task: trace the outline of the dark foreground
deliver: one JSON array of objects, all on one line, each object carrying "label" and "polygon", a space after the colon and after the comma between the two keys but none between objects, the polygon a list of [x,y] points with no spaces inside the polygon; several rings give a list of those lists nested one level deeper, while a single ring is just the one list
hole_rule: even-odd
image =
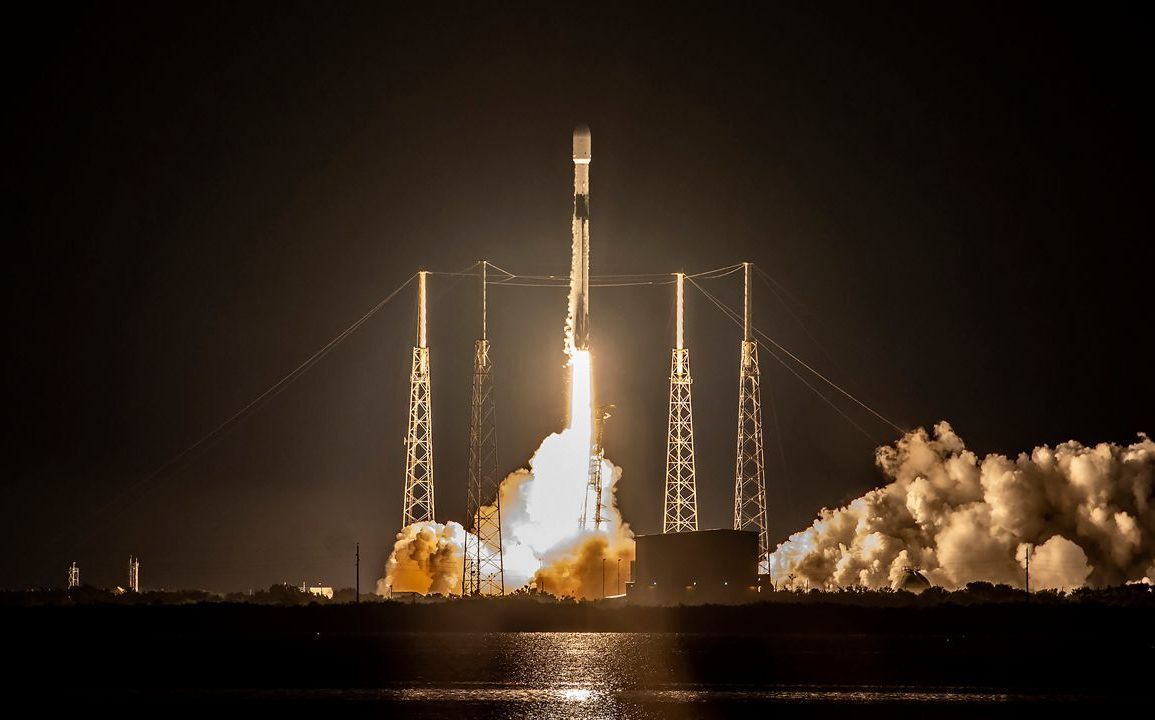
[{"label": "dark foreground", "polygon": [[1149,607],[1020,604],[886,608],[801,604],[666,609],[598,608],[592,605],[550,605],[516,600],[406,606],[392,605],[281,607],[223,604],[179,606],[2,608],[8,658],[20,659],[5,679],[14,692],[86,709],[123,707],[181,713],[245,710],[295,715],[348,707],[411,718],[719,717],[808,714],[839,703],[856,703],[859,715],[914,714],[1008,716],[1050,705],[1137,705],[1148,702],[1150,669],[1155,663],[1155,619]]}]

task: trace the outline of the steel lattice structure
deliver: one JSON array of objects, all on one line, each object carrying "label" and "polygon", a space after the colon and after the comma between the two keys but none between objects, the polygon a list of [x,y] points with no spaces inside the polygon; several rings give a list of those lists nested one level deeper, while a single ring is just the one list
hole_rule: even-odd
[{"label": "steel lattice structure", "polygon": [[418,343],[413,349],[410,385],[409,413],[406,440],[406,473],[402,528],[417,522],[433,521],[435,516],[434,477],[432,438],[430,366],[429,351],[426,341],[426,272],[419,272]]},{"label": "steel lattice structure", "polygon": [[127,590],[133,593],[139,593],[139,559],[132,555],[130,555],[128,563],[128,570],[127,581],[128,585]]},{"label": "steel lattice structure", "polygon": [[672,350],[670,380],[665,487],[663,515],[663,533],[698,531],[697,517],[695,465],[689,350],[684,347],[683,338],[684,273],[676,273],[676,347]]},{"label": "steel lattice structure", "polygon": [[689,349],[681,348],[672,351],[670,384],[663,527],[663,533],[698,531],[697,517],[695,465],[691,389],[692,381],[689,370]]},{"label": "steel lattice structure", "polygon": [[600,531],[603,520],[603,511],[605,507],[603,501],[603,463],[605,455],[603,446],[604,422],[611,416],[607,411],[612,405],[597,409],[594,419],[594,434],[588,471],[588,482],[578,527],[583,530],[589,529],[588,518],[588,512],[592,503],[593,511],[593,527],[594,531]]},{"label": "steel lattice structure", "polygon": [[[504,595],[504,583],[500,504],[500,482],[498,477],[496,447],[496,414],[491,360],[489,355],[490,345],[486,337],[486,262],[481,262],[482,299],[482,338],[476,341],[471,402],[467,506],[467,511],[474,532],[466,536],[462,582],[462,595]],[[486,504],[492,498],[493,505]]]},{"label": "steel lattice structure", "polygon": [[766,574],[769,570],[768,554],[769,550],[765,489],[763,438],[760,398],[760,378],[757,345],[750,337],[750,263],[744,263],[745,279],[745,336],[742,344],[737,424],[737,442],[734,503],[734,530],[754,530],[758,531],[759,573]]}]

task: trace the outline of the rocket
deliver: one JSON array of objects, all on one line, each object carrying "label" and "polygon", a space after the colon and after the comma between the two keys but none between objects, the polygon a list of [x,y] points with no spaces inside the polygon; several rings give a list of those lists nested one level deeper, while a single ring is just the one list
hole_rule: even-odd
[{"label": "rocket", "polygon": [[572,250],[570,304],[570,316],[572,323],[572,339],[575,350],[589,350],[589,309],[588,304],[589,286],[589,167],[591,160],[591,135],[588,126],[580,125],[573,132],[574,191],[572,228]]}]

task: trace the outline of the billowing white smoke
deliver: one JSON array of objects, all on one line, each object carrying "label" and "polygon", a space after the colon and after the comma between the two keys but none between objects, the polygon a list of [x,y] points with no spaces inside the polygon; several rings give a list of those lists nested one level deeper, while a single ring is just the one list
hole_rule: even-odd
[{"label": "billowing white smoke", "polygon": [[387,595],[392,591],[447,595],[455,592],[460,595],[466,533],[460,524],[452,521],[444,525],[434,522],[415,523],[402,529],[397,535],[393,550],[387,562],[385,578],[378,581],[377,591],[379,595]]},{"label": "billowing white smoke", "polygon": [[[567,428],[544,439],[526,468],[507,475],[500,487],[504,580],[507,593],[532,584],[539,590],[558,596],[597,597],[603,590],[608,569],[616,579],[617,560],[634,558],[633,536],[616,505],[616,486],[622,470],[604,457],[601,462],[602,493],[599,499],[588,498],[591,460],[594,455],[592,362],[589,349],[575,347],[576,316],[589,262],[588,247],[581,242],[580,221],[575,215],[567,318],[564,329],[564,346],[570,370],[569,422]],[[461,593],[465,535],[459,524],[418,523],[400,532],[378,590],[444,593]],[[595,504],[601,502],[603,520],[599,530],[582,529],[581,518],[592,520]]]},{"label": "billowing white smoke", "polygon": [[[615,500],[616,486],[622,469],[603,459],[602,526],[601,531],[583,530],[578,525],[586,499],[589,461],[588,438],[583,442],[573,427],[545,439],[531,461],[529,469],[518,470],[507,477],[500,488],[506,589],[522,587],[533,581],[540,590],[556,595],[595,597],[601,593],[602,557],[612,564],[619,558],[633,559],[633,534],[623,521]],[[592,521],[592,498],[587,513]]]},{"label": "billowing white smoke", "polygon": [[1101,586],[1155,579],[1155,442],[1142,433],[1138,442],[1127,447],[1104,443],[1089,448],[1073,441],[1052,448],[1044,446],[1012,459],[994,453],[981,460],[967,449],[947,422],[936,425],[932,436],[922,429],[908,433],[893,446],[878,449],[875,461],[892,481],[837,510],[823,509],[811,527],[793,535],[771,555],[771,571],[776,582],[799,588],[894,587],[900,582],[907,567],[920,568],[933,584],[953,589],[977,580],[1023,587],[1028,551],[1032,589]]},{"label": "billowing white smoke", "polygon": [[[634,559],[633,535],[616,506],[616,485],[623,471],[608,460],[602,460],[602,525],[599,531],[579,527],[584,505],[592,527],[593,500],[587,498],[591,450],[592,418],[591,374],[588,351],[576,351],[571,358],[571,426],[544,439],[526,469],[517,470],[506,477],[500,485],[504,576],[507,593],[529,585],[555,596],[600,597],[604,571],[610,580],[605,589],[616,586],[616,561]],[[391,590],[449,594],[461,593],[465,532],[459,524],[418,523],[400,531],[384,577],[379,583],[379,593]]]}]

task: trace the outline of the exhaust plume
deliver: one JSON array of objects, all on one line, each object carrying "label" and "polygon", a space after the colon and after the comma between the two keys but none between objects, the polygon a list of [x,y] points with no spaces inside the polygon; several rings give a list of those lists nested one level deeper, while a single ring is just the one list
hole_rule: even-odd
[{"label": "exhaust plume", "polygon": [[417,592],[423,594],[460,594],[466,533],[460,524],[452,521],[446,524],[431,522],[414,523],[402,529],[397,535],[393,550],[386,564],[386,576],[377,582],[378,595],[388,595],[391,590],[401,592]]},{"label": "exhaust plume", "polygon": [[[500,485],[504,574],[506,592],[530,586],[553,595],[586,598],[601,597],[603,566],[607,575],[606,590],[616,585],[617,559],[633,560],[633,535],[616,505],[616,487],[623,471],[607,459],[602,460],[602,487],[603,522],[600,531],[578,527],[589,484],[592,430],[592,381],[589,351],[574,350],[570,357],[570,420],[567,428],[544,439],[527,467],[509,474]],[[387,565],[386,576],[378,583],[380,595],[389,590],[427,593],[460,594],[465,532],[458,523],[418,523],[401,530]]]},{"label": "exhaust plume", "polygon": [[993,453],[980,460],[945,421],[938,423],[930,434],[922,428],[907,434],[893,445],[876,450],[876,463],[891,481],[839,509],[823,509],[810,527],[791,536],[770,556],[774,581],[793,588],[897,587],[907,567],[919,568],[932,583],[952,590],[978,580],[1024,588],[1029,550],[1031,589],[1060,589],[1155,581],[1155,443],[1144,433],[1130,447],[1104,443],[1091,447],[1072,441],[1053,447],[1043,446],[1013,459]]}]

